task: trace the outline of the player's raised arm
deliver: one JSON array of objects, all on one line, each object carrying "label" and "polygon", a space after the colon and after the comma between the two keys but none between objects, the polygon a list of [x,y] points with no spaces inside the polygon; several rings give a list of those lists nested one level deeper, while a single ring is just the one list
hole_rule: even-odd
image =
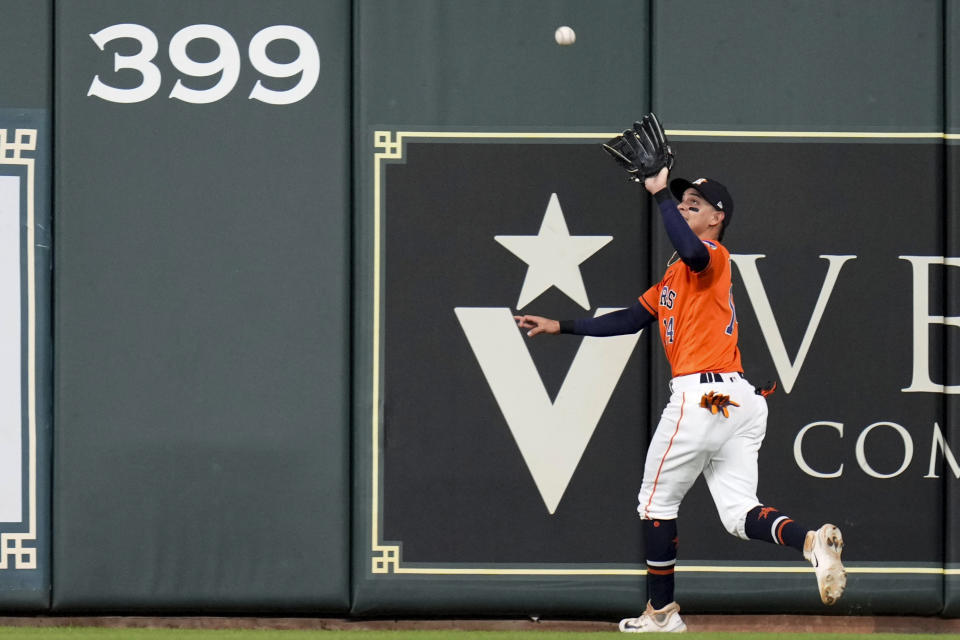
[{"label": "player's raised arm", "polygon": [[708,251],[681,213],[667,185],[669,174],[668,169],[664,168],[659,173],[644,180],[644,186],[654,197],[660,210],[665,229],[680,259],[695,272],[703,271],[709,264],[710,256]]}]

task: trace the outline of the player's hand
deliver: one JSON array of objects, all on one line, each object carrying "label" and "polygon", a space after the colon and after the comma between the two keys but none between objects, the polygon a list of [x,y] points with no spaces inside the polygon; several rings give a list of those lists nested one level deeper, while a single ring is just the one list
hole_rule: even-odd
[{"label": "player's hand", "polygon": [[542,333],[554,335],[560,333],[560,326],[558,321],[538,316],[528,315],[513,316],[519,328],[524,329],[528,329],[527,334],[530,338]]},{"label": "player's hand", "polygon": [[669,174],[669,170],[667,167],[663,167],[658,173],[645,179],[644,180],[644,186],[650,194],[654,194],[667,187],[667,185]]}]

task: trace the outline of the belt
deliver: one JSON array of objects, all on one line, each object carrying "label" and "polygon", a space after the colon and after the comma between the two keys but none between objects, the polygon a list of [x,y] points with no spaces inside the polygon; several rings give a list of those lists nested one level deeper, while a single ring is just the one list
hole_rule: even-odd
[{"label": "belt", "polygon": [[701,384],[723,382],[733,382],[744,377],[741,372],[727,373],[722,373],[704,372],[699,374],[699,380]]},{"label": "belt", "polygon": [[699,384],[722,383],[729,383],[744,380],[742,372],[729,372],[725,373],[702,372],[672,378],[669,385],[672,392],[693,387]]}]

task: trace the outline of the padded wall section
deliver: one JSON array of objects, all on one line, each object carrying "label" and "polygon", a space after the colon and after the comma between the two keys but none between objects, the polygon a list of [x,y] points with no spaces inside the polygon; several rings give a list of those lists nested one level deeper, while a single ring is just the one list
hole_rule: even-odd
[{"label": "padded wall section", "polygon": [[870,2],[820,0],[780,3],[773,7],[759,0],[737,0],[721,3],[698,0],[679,4],[663,0],[653,1],[654,42],[653,106],[675,128],[709,130],[920,131],[940,131],[942,124],[942,3],[938,0],[904,3],[893,0]]},{"label": "padded wall section", "polygon": [[946,397],[946,414],[943,429],[944,442],[940,450],[931,454],[932,472],[941,475],[947,484],[946,501],[946,548],[945,568],[946,572],[945,613],[953,617],[960,616],[960,528],[957,524],[960,495],[960,471],[958,445],[960,441],[960,325],[960,235],[960,147],[955,140],[948,143],[946,148],[948,175],[946,235],[947,241],[946,254],[949,266],[942,266],[946,296],[944,312],[952,326],[944,327],[946,334],[946,374],[944,380],[950,392]]},{"label": "padded wall section", "polygon": [[49,109],[52,93],[51,73],[52,65],[51,1],[47,0],[24,2],[20,0],[1,0],[0,5],[4,18],[0,23],[0,44],[3,54],[0,64],[0,108],[21,108]]},{"label": "padded wall section", "polygon": [[[945,446],[949,447],[955,463],[960,457],[960,329],[957,325],[960,314],[960,6],[955,2],[946,2],[945,48],[946,110],[945,130],[947,134],[946,147],[946,184],[945,255],[952,259],[951,267],[944,267],[946,299],[944,313],[952,319],[953,326],[945,329],[947,334],[946,371],[945,383],[953,386],[952,393],[946,395],[946,424],[944,428]],[[946,504],[946,565],[945,614],[954,617],[960,616],[960,526],[956,525],[960,517],[960,466],[951,466],[944,453],[939,463],[947,485]]]},{"label": "padded wall section", "polygon": [[[356,175],[355,514],[353,612],[363,615],[461,613],[583,615],[630,612],[645,600],[639,520],[634,511],[645,443],[647,339],[630,336],[607,344],[572,337],[525,339],[511,319],[517,311],[569,317],[632,304],[647,282],[643,258],[646,202],[600,149],[599,143],[647,108],[647,4],[632,2],[421,2],[358,2],[356,89],[357,93]],[[553,30],[565,24],[577,31],[575,46],[556,45]]]},{"label": "padded wall section", "polygon": [[56,513],[54,604],[55,611],[177,611],[345,612],[347,608],[349,551],[348,404],[350,2],[153,2],[144,0],[57,5],[58,223]]},{"label": "padded wall section", "polygon": [[0,610],[43,611],[49,606],[50,570],[51,321],[51,242],[50,231],[52,130],[50,124],[52,42],[50,29],[51,3],[0,0],[0,203],[0,295],[3,301],[0,316],[0,472]]},{"label": "padded wall section", "polygon": [[[942,543],[946,518],[944,477],[928,477],[928,460],[944,418],[941,388],[924,380],[944,380],[944,326],[921,321],[943,306],[943,268],[934,264],[943,255],[944,165],[942,150],[942,3],[875,3],[867,13],[859,3],[786,3],[773,12],[759,10],[760,2],[653,4],[654,39],[653,104],[674,136],[678,157],[674,173],[690,179],[709,176],[729,186],[737,212],[724,240],[734,257],[734,289],[745,373],[755,383],[777,378],[781,389],[771,397],[767,436],[760,454],[759,498],[813,528],[829,520],[844,530],[849,581],[847,596],[832,610],[820,606],[811,575],[736,573],[678,582],[679,595],[710,610],[727,610],[737,602],[762,611],[770,599],[749,596],[770,589],[789,595],[776,605],[785,610],[816,612],[937,613],[942,607]],[[742,543],[726,535],[714,515],[711,497],[701,481],[688,496],[681,522],[683,563],[713,562],[804,567],[796,553],[757,543]],[[654,266],[661,268],[673,250],[661,232],[652,252]],[[911,515],[892,519],[881,504],[897,504]],[[677,69],[695,69],[695,83]],[[898,541],[907,536],[913,541],[906,551]],[[916,37],[899,38],[905,28]],[[859,133],[836,138],[836,131]]]},{"label": "padded wall section", "polygon": [[[572,0],[549,0],[532,5],[501,0],[469,0],[452,4],[432,0],[384,1],[355,0],[359,21],[356,34],[357,100],[361,125],[399,125],[435,128],[490,127],[543,131],[598,130],[627,122],[647,107],[648,64],[647,1],[601,0],[588,5]],[[554,39],[555,28],[566,24],[575,30],[576,42],[571,46],[558,46]]]}]

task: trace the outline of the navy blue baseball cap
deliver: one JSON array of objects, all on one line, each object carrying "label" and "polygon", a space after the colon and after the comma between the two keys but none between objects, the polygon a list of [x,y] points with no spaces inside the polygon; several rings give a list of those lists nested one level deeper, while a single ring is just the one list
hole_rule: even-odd
[{"label": "navy blue baseball cap", "polygon": [[723,225],[725,228],[732,220],[734,205],[733,200],[725,186],[716,180],[707,178],[699,178],[691,182],[685,179],[680,178],[670,181],[670,190],[678,201],[682,200],[684,192],[691,187],[696,190],[715,208],[725,213]]}]

